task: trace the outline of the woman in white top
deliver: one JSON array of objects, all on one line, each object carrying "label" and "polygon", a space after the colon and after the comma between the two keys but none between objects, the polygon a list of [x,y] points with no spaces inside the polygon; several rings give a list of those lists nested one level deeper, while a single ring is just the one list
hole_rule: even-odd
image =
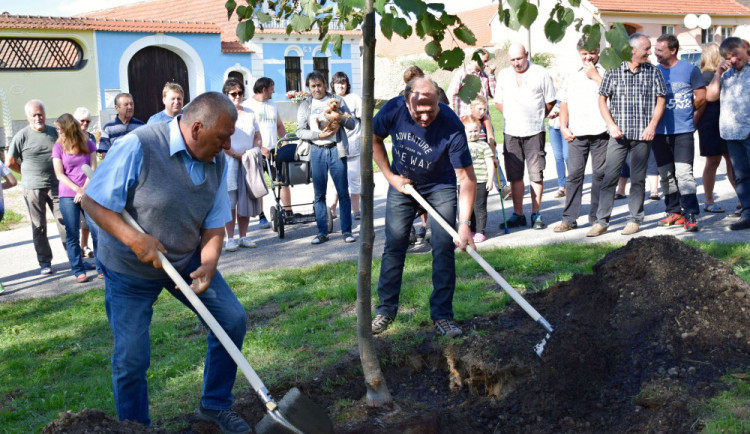
[{"label": "woman in white top", "polygon": [[[262,147],[262,140],[256,115],[252,110],[241,106],[245,91],[244,83],[234,78],[228,78],[224,84],[223,93],[234,103],[238,113],[235,132],[231,137],[231,149],[224,151],[227,163],[227,185],[232,215],[232,220],[225,225],[227,236],[225,251],[235,251],[240,247],[256,247],[257,245],[247,234],[250,216],[244,216],[238,212],[237,207],[239,201],[238,194],[239,185],[238,178],[241,171],[241,163],[243,154],[254,147],[258,147],[265,156],[269,155],[268,149]],[[240,238],[235,241],[234,236],[235,221],[237,224]]]},{"label": "woman in white top", "polygon": [[[336,72],[331,79],[331,91],[335,94],[343,97],[352,115],[356,121],[356,127],[351,130],[347,130],[348,146],[347,167],[347,175],[349,186],[352,210],[355,220],[359,220],[361,216],[360,209],[361,178],[360,167],[361,122],[362,110],[362,100],[359,95],[351,93],[351,87],[348,76],[343,72]],[[338,195],[336,195],[331,206],[332,215],[336,216],[336,207],[338,200]]]}]

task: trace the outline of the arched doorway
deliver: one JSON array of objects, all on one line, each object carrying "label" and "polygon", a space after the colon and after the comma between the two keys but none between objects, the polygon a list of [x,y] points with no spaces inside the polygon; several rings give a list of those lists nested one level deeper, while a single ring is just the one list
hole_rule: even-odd
[{"label": "arched doorway", "polygon": [[164,109],[162,101],[162,90],[166,82],[174,82],[180,84],[184,91],[184,103],[188,104],[190,92],[187,66],[179,55],[167,49],[155,46],[150,46],[142,49],[133,55],[128,64],[128,74],[129,90],[133,97],[135,104],[135,117],[145,122],[152,115]]}]

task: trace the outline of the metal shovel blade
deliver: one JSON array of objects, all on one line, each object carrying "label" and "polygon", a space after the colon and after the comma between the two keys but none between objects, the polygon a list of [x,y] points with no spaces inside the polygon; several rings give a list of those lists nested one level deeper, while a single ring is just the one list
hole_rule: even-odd
[{"label": "metal shovel blade", "polygon": [[301,433],[308,434],[328,434],[333,433],[333,425],[326,412],[295,387],[290,390],[278,403],[278,408],[272,412],[268,412],[264,418],[256,425],[255,432],[259,434],[292,433],[297,434]]}]

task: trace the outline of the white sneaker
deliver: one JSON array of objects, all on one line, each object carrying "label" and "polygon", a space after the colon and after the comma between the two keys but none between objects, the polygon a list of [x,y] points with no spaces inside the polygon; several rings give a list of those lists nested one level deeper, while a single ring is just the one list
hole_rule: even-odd
[{"label": "white sneaker", "polygon": [[226,241],[224,250],[228,252],[232,252],[237,251],[239,246],[239,242],[236,240],[232,238],[233,239],[227,239]]},{"label": "white sneaker", "polygon": [[243,237],[239,239],[239,246],[245,248],[253,248],[257,247],[257,244],[249,237]]}]

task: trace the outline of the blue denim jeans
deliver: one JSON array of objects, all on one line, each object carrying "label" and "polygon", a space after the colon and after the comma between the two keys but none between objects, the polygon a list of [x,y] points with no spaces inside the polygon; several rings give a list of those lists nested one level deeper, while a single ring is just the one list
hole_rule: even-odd
[{"label": "blue denim jeans", "polygon": [[569,164],[568,142],[562,138],[561,129],[551,127],[548,127],[549,133],[549,138],[555,159],[558,184],[558,188],[565,188],[566,184],[566,168]]},{"label": "blue denim jeans", "polygon": [[339,198],[339,212],[342,234],[352,234],[352,226],[351,203],[348,186],[347,169],[347,163],[346,158],[339,158],[336,146],[324,148],[312,144],[310,154],[310,159],[314,192],[314,206],[318,235],[328,235],[326,194],[329,170]]},{"label": "blue denim jeans", "polygon": [[[380,302],[375,312],[395,319],[398,309],[398,303],[401,287],[403,271],[411,227],[419,205],[412,197],[399,192],[390,185],[387,196],[385,230],[386,236],[378,287]],[[430,299],[430,315],[432,320],[453,319],[452,299],[455,287],[455,262],[454,257],[455,245],[451,236],[436,222],[432,227],[432,235],[431,242],[433,259],[432,264],[432,277],[433,289]],[[456,189],[450,187],[422,195],[426,201],[450,224],[456,224],[457,200]]]},{"label": "blue denim jeans", "polygon": [[[88,223],[93,243],[95,257],[96,256],[98,235],[98,227],[81,208],[80,204],[75,204],[73,197],[59,197],[60,210],[62,215],[65,228],[65,245],[72,273],[75,277],[86,273],[84,266],[79,238],[80,234],[80,215],[84,212],[84,217]],[[97,272],[101,273],[101,265],[96,258]]]},{"label": "blue denim jeans", "polygon": [[735,190],[742,207],[741,214],[741,219],[750,219],[750,137],[743,140],[727,140],[727,145],[734,173],[735,181]]},{"label": "blue denim jeans", "polygon": [[[119,420],[133,420],[148,425],[150,421],[148,408],[147,373],[150,362],[150,340],[149,329],[153,313],[153,305],[163,288],[167,289],[172,295],[192,310],[193,308],[171,280],[149,280],[116,272],[104,266],[105,286],[105,307],[114,338],[114,348],[111,362],[114,398]],[[201,403],[206,408],[216,410],[230,409],[232,404],[232,390],[238,367],[213,333],[208,332]],[[246,330],[247,319],[245,310],[219,272],[217,270],[207,290],[198,296],[236,345],[241,348]],[[196,251],[188,266],[180,274],[190,284],[189,274],[200,265],[200,252]]]}]

